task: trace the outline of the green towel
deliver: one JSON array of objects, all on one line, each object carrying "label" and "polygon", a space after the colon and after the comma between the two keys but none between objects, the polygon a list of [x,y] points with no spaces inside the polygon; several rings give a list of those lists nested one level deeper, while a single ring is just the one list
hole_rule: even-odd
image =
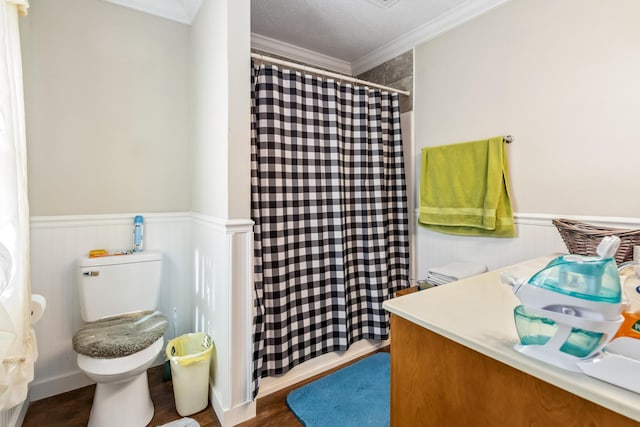
[{"label": "green towel", "polygon": [[419,224],[435,231],[451,234],[473,236],[514,237],[515,233],[512,208],[509,193],[508,167],[504,146],[503,137],[494,137],[489,139],[435,147],[427,147],[422,149],[422,167],[420,181],[420,197]]}]

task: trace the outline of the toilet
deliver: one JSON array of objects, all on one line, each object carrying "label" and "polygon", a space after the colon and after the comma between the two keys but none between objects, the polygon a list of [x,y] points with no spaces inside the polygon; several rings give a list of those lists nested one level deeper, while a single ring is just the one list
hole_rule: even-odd
[{"label": "toilet", "polygon": [[147,371],[164,347],[164,337],[169,321],[157,309],[160,293],[162,255],[154,252],[143,252],[134,254],[89,258],[81,258],[78,262],[78,288],[81,317],[87,324],[73,335],[73,347],[77,355],[78,367],[90,378],[97,382],[88,426],[92,427],[111,426],[146,426],[153,417],[154,409],[148,386]]}]

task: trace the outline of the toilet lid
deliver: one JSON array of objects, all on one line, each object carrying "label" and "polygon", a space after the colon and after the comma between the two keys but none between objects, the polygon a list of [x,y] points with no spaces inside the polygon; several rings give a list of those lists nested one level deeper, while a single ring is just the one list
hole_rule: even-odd
[{"label": "toilet lid", "polygon": [[109,317],[89,323],[84,327],[76,332],[73,337],[73,348],[77,353],[96,358],[115,358],[127,356],[145,349],[163,336],[167,329],[168,321],[164,315],[157,311],[145,311]]}]

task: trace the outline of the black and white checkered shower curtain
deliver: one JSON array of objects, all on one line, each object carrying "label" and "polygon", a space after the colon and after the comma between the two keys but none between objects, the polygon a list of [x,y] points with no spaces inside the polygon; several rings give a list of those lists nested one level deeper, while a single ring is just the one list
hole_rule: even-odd
[{"label": "black and white checkered shower curtain", "polygon": [[381,304],[399,289],[408,287],[408,220],[398,95],[367,88],[348,85],[266,65],[255,67],[252,106],[252,217],[255,222],[254,259],[255,300],[254,339],[254,396],[261,378],[283,373],[302,362],[328,352],[347,349],[351,344],[363,338],[381,340],[389,338],[388,316]]}]

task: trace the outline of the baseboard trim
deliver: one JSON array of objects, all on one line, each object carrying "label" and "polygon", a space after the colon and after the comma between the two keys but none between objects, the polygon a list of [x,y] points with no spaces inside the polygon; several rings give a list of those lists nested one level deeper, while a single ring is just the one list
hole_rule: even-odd
[{"label": "baseboard trim", "polygon": [[29,399],[31,402],[67,392],[93,384],[94,384],[82,371],[78,370],[40,382],[32,382],[29,388]]},{"label": "baseboard trim", "polygon": [[256,401],[254,400],[242,403],[230,409],[224,409],[219,395],[216,391],[214,387],[210,384],[210,394],[211,398],[210,401],[213,409],[222,427],[231,427],[253,418],[256,416]]}]

